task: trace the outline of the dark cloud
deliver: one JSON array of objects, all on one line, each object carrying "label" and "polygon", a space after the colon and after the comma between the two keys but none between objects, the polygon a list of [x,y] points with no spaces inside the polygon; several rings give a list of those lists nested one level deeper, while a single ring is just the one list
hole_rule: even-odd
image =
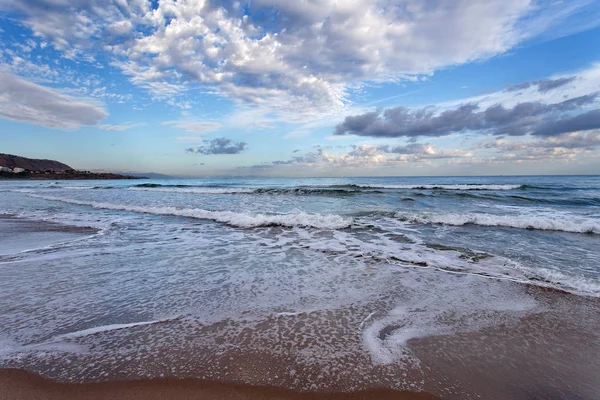
[{"label": "dark cloud", "polygon": [[596,129],[600,129],[600,109],[596,109],[585,113],[574,116],[567,116],[557,120],[555,119],[549,119],[535,128],[535,129],[531,134],[535,136],[544,136],[544,137],[560,135],[560,134],[581,131],[586,131]]},{"label": "dark cloud", "polygon": [[273,161],[272,164],[275,165],[287,165],[292,164],[296,161],[294,160],[289,160],[285,161]]},{"label": "dark cloud", "polygon": [[295,153],[296,153],[300,151],[301,150],[297,149],[292,152]]},{"label": "dark cloud", "polygon": [[[336,135],[342,135],[348,133],[353,134],[357,134],[357,132],[366,132],[370,129],[376,129],[373,127],[377,122],[381,112],[379,110],[374,112],[369,112],[361,115],[355,116],[347,116],[342,124],[337,126],[335,132]],[[363,136],[372,136],[367,134],[363,134]],[[380,136],[378,135],[372,135],[375,136]]]},{"label": "dark cloud", "polygon": [[558,111],[563,111],[561,112],[572,110],[583,107],[589,104],[591,104],[599,97],[600,93],[596,92],[597,93],[593,93],[577,97],[569,99],[555,105],[555,110]]},{"label": "dark cloud", "polygon": [[551,90],[567,84],[575,80],[577,77],[564,77],[566,78],[561,78],[553,80],[549,79],[543,80],[537,82],[538,88],[538,92],[545,93]]},{"label": "dark cloud", "polygon": [[515,91],[521,90],[529,88],[533,86],[537,86],[538,91],[541,93],[546,93],[551,90],[567,84],[575,80],[577,78],[573,76],[574,77],[567,77],[555,79],[548,79],[526,82],[518,84],[508,86],[505,90],[510,92]]},{"label": "dark cloud", "polygon": [[[444,111],[438,114],[434,107],[427,107],[413,111],[404,107],[399,107],[375,111],[356,116],[349,116],[340,124],[335,127],[334,135],[351,135],[387,138],[407,137],[413,141],[418,137],[438,137],[466,131],[480,131],[497,135],[521,136],[531,132],[537,132],[540,128],[557,119],[559,114],[575,110],[594,103],[600,94],[594,93],[551,104],[547,104],[539,102],[528,102],[520,103],[511,108],[507,108],[499,104],[494,105],[482,110],[479,105],[470,103],[461,105],[457,108]],[[596,126],[592,121],[576,120],[583,129],[594,129],[587,126]],[[545,129],[537,135],[549,135],[552,129]],[[558,130],[556,134],[566,132]],[[562,118],[570,118],[563,114]]]},{"label": "dark cloud", "polygon": [[422,144],[413,143],[405,146],[398,146],[390,148],[388,152],[390,153],[403,154],[412,154],[423,153],[427,146]]},{"label": "dark cloud", "polygon": [[194,153],[207,155],[226,154],[239,154],[246,149],[247,143],[245,142],[234,142],[230,139],[224,138],[216,138],[209,141],[207,146],[199,146],[195,148],[189,148],[184,151],[190,153]]}]

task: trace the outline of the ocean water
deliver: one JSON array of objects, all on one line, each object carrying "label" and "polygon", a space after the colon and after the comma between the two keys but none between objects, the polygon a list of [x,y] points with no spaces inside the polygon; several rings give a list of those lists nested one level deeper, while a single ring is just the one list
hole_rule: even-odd
[{"label": "ocean water", "polygon": [[[0,213],[5,215],[0,244],[0,366],[28,368],[60,380],[76,381],[168,376],[237,381],[284,386],[299,390],[353,390],[373,385],[422,390],[432,385],[423,364],[433,356],[419,354],[417,341],[517,327],[539,315],[558,315],[559,324],[575,324],[580,332],[594,332],[599,319],[597,300],[600,295],[600,176],[520,176],[516,177],[484,177],[256,179],[252,178],[113,181],[0,181]],[[598,343],[586,345],[587,354],[599,354]],[[438,394],[455,384],[436,382]],[[593,380],[599,369],[580,375]],[[34,221],[37,232],[21,227]],[[562,375],[566,379],[575,372],[571,369]],[[598,390],[591,383],[587,395]]]}]

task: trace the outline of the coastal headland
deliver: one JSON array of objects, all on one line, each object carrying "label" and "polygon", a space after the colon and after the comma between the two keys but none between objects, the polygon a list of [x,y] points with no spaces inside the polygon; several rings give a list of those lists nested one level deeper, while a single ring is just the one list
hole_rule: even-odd
[{"label": "coastal headland", "polygon": [[103,180],[126,179],[144,179],[140,177],[107,172],[95,172],[83,170],[76,170],[68,165],[54,160],[40,159],[33,159],[7,154],[0,154],[0,180],[26,179],[29,180]]}]

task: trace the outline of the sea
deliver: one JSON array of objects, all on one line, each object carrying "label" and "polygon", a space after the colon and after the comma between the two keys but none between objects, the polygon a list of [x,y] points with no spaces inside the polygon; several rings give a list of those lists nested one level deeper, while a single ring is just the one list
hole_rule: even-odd
[{"label": "sea", "polygon": [[62,382],[89,382],[154,378],[184,378],[284,387],[299,391],[351,391],[381,387],[430,392],[444,398],[600,398],[600,176],[502,176],[490,177],[247,178],[87,181],[0,181],[0,368],[22,368]]}]

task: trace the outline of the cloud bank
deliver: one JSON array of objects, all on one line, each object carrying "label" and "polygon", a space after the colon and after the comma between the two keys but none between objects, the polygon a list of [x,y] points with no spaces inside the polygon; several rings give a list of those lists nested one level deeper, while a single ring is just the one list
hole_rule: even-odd
[{"label": "cloud bank", "polygon": [[[97,58],[106,58],[135,84],[160,97],[176,97],[187,87],[211,87],[215,94],[237,102],[275,110],[289,120],[299,120],[335,112],[347,104],[351,91],[363,82],[397,81],[404,79],[418,79],[442,68],[488,58],[505,52],[524,40],[584,13],[590,2],[577,0],[557,12],[555,3],[543,0],[458,0],[368,0],[283,2],[276,0],[232,1],[200,0],[152,2],[148,0],[78,0],[70,2],[51,0],[2,0],[0,8],[20,14],[23,24],[69,58],[93,62]],[[563,82],[537,82],[540,91],[550,90]]]},{"label": "cloud bank", "polygon": [[26,122],[51,128],[74,129],[86,125],[95,125],[100,121],[108,116],[107,112],[100,106],[88,100],[83,100],[68,96],[57,91],[25,80],[12,74],[0,71],[0,116],[15,121]]},{"label": "cloud bank", "polygon": [[196,133],[208,133],[216,130],[222,127],[220,123],[209,121],[193,121],[177,120],[172,121],[166,121],[162,123],[162,125],[169,126],[174,126],[185,130],[189,132]]},{"label": "cloud bank", "polygon": [[547,104],[539,101],[519,103],[509,109],[500,103],[482,109],[478,104],[470,103],[440,112],[434,105],[414,110],[402,106],[369,112],[359,115],[346,117],[343,122],[336,126],[334,135],[352,135],[382,138],[399,138],[438,137],[471,131],[496,135],[522,136],[528,134],[535,136],[552,136],[576,131],[600,128],[600,110],[592,110],[579,115],[572,115],[568,113],[596,104],[600,94],[596,92],[562,101],[558,103]]}]

